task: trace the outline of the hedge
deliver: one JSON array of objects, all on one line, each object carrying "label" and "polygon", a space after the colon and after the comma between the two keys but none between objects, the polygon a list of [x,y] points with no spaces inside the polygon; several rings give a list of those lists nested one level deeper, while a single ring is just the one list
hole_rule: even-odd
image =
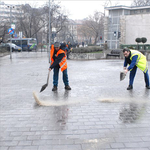
[{"label": "hedge", "polygon": [[72,53],[89,53],[93,52],[104,51],[102,50],[104,49],[99,46],[90,46],[88,47],[84,47],[74,48],[72,49]]}]

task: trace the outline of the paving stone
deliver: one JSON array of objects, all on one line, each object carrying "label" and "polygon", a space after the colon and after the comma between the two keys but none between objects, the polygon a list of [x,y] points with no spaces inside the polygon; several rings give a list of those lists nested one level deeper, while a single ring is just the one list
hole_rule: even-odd
[{"label": "paving stone", "polygon": [[150,137],[142,137],[142,140],[145,142],[150,142]]},{"label": "paving stone", "polygon": [[9,150],[38,150],[38,146],[16,146],[14,147],[9,147]]},{"label": "paving stone", "polygon": [[111,146],[111,148],[124,148],[125,147],[123,143],[114,143],[110,144]]},{"label": "paving stone", "polygon": [[2,141],[1,143],[0,141],[0,145],[3,146],[17,146],[19,142],[17,141]]},{"label": "paving stone", "polygon": [[0,150],[8,150],[10,148],[8,147],[0,146]]},{"label": "paving stone", "polygon": [[51,145],[47,145],[49,146],[45,145],[47,146],[42,145],[44,146],[39,146],[38,150],[53,150],[53,146]]},{"label": "paving stone", "polygon": [[29,146],[27,145],[32,145],[32,141],[20,141],[18,145]]},{"label": "paving stone", "polygon": [[68,150],[82,150],[81,145],[55,145],[57,146],[53,146],[53,150],[54,149],[58,150],[56,149],[60,150],[58,149],[63,150],[61,149]]}]

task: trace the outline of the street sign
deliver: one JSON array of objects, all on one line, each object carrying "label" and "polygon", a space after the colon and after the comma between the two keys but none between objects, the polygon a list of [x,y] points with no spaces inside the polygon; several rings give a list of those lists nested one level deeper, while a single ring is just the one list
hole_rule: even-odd
[{"label": "street sign", "polygon": [[15,33],[14,37],[17,38],[17,34]]},{"label": "street sign", "polygon": [[15,29],[15,24],[13,22],[11,25],[12,30],[13,29]]},{"label": "street sign", "polygon": [[19,37],[22,38],[22,32],[19,32]]},{"label": "street sign", "polygon": [[10,28],[8,30],[8,34],[13,34],[14,33],[14,29]]}]

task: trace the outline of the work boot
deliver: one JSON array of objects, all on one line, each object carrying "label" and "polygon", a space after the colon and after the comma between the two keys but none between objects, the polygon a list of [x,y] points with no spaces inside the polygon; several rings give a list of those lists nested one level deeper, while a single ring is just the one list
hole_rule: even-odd
[{"label": "work boot", "polygon": [[150,89],[150,86],[146,86],[147,89]]},{"label": "work boot", "polygon": [[68,84],[67,86],[65,86],[66,91],[67,90],[71,90],[71,88]]},{"label": "work boot", "polygon": [[131,85],[130,84],[127,88],[127,90],[129,90],[133,89],[133,86]]},{"label": "work boot", "polygon": [[57,91],[57,86],[53,86],[52,91]]}]

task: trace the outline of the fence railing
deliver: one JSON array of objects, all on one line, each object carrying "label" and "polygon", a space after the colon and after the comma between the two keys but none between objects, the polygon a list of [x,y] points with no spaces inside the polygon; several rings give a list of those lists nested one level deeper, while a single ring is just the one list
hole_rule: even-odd
[{"label": "fence railing", "polygon": [[127,45],[120,45],[120,47],[121,49],[125,48],[129,48],[139,50],[150,50],[150,44],[129,44]]}]

